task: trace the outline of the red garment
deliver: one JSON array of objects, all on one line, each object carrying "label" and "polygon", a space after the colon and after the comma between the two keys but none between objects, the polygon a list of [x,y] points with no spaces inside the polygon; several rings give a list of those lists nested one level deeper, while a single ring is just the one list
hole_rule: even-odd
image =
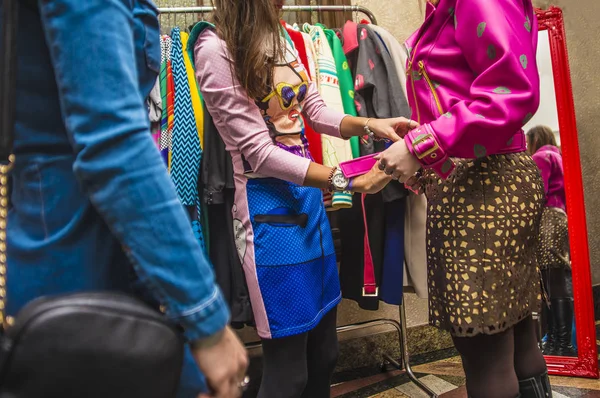
[{"label": "red garment", "polygon": [[167,62],[167,116],[169,141],[168,154],[167,163],[169,172],[171,170],[172,150],[172,137],[174,126],[174,121],[175,117],[174,112],[174,99],[175,91],[173,74],[172,61],[169,59]]},{"label": "red garment", "polygon": [[[317,133],[304,122],[305,130],[305,135],[309,144],[309,149],[314,161],[320,164],[323,164],[323,157],[321,136]],[[308,75],[312,79],[310,75],[310,69],[308,66],[308,58],[304,41],[301,33],[287,27],[285,23],[283,23],[299,55],[301,63],[304,65]]]},{"label": "red garment", "polygon": [[168,130],[171,131],[173,130],[174,120],[174,82],[173,75],[172,64],[171,60],[167,60],[167,102],[168,124]]}]

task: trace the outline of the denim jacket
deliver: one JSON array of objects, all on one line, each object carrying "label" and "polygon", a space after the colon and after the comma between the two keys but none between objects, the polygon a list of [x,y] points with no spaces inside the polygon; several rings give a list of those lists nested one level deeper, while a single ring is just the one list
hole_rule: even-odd
[{"label": "denim jacket", "polygon": [[229,312],[215,281],[212,269],[194,236],[189,220],[151,137],[148,111],[144,101],[155,83],[160,64],[160,46],[157,10],[151,0],[37,0],[37,6],[23,5],[19,21],[15,153],[16,159],[8,224],[8,313],[13,315],[25,304],[38,296],[92,290],[119,290],[132,292],[141,286],[157,304],[162,305],[168,317],[182,326],[189,341],[215,334],[228,323]]}]

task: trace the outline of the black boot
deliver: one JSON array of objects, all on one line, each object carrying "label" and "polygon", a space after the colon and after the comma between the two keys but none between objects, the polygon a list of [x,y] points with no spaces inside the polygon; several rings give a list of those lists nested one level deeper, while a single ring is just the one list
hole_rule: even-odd
[{"label": "black boot", "polygon": [[550,356],[555,355],[555,342],[556,330],[555,323],[553,317],[552,311],[545,301],[542,305],[542,309],[543,313],[542,320],[546,326],[546,341],[541,344],[541,349],[544,355]]},{"label": "black boot", "polygon": [[545,373],[539,376],[519,381],[519,387],[521,398],[552,398],[552,390],[550,384],[549,377],[547,371]]},{"label": "black boot", "polygon": [[555,337],[553,355],[569,357],[577,357],[577,353],[572,344],[573,309],[573,299],[569,298],[556,298],[551,300],[551,309],[554,320],[555,328]]}]

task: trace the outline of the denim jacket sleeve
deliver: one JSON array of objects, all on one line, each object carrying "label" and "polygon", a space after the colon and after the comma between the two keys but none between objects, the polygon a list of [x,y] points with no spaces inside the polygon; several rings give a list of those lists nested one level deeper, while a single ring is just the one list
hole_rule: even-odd
[{"label": "denim jacket sleeve", "polygon": [[150,288],[166,309],[167,316],[182,325],[188,340],[195,340],[212,335],[225,327],[229,317],[229,311],[215,280],[211,267],[194,237],[190,222],[151,138],[140,78],[150,71],[156,72],[160,61],[158,24],[155,6],[148,0],[39,0],[41,18],[59,89],[59,98],[66,128],[76,155],[74,171],[82,187],[115,236],[120,240],[142,281]]}]

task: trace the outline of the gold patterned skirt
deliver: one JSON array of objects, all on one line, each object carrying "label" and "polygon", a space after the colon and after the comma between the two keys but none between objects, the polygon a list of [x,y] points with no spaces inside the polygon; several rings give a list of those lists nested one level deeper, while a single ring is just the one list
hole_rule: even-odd
[{"label": "gold patterned skirt", "polygon": [[552,207],[545,207],[543,212],[537,252],[538,265],[542,271],[550,268],[563,268],[570,269],[571,266],[567,216],[565,212],[561,209]]},{"label": "gold patterned skirt", "polygon": [[428,201],[427,240],[430,324],[446,330],[456,337],[468,337],[480,334],[493,334],[501,332],[516,324],[538,309],[541,301],[540,277],[536,257],[536,245],[544,203],[543,183],[535,163],[525,152],[466,160],[457,158],[457,169],[447,180],[443,181],[429,170],[424,177],[425,191]]}]

